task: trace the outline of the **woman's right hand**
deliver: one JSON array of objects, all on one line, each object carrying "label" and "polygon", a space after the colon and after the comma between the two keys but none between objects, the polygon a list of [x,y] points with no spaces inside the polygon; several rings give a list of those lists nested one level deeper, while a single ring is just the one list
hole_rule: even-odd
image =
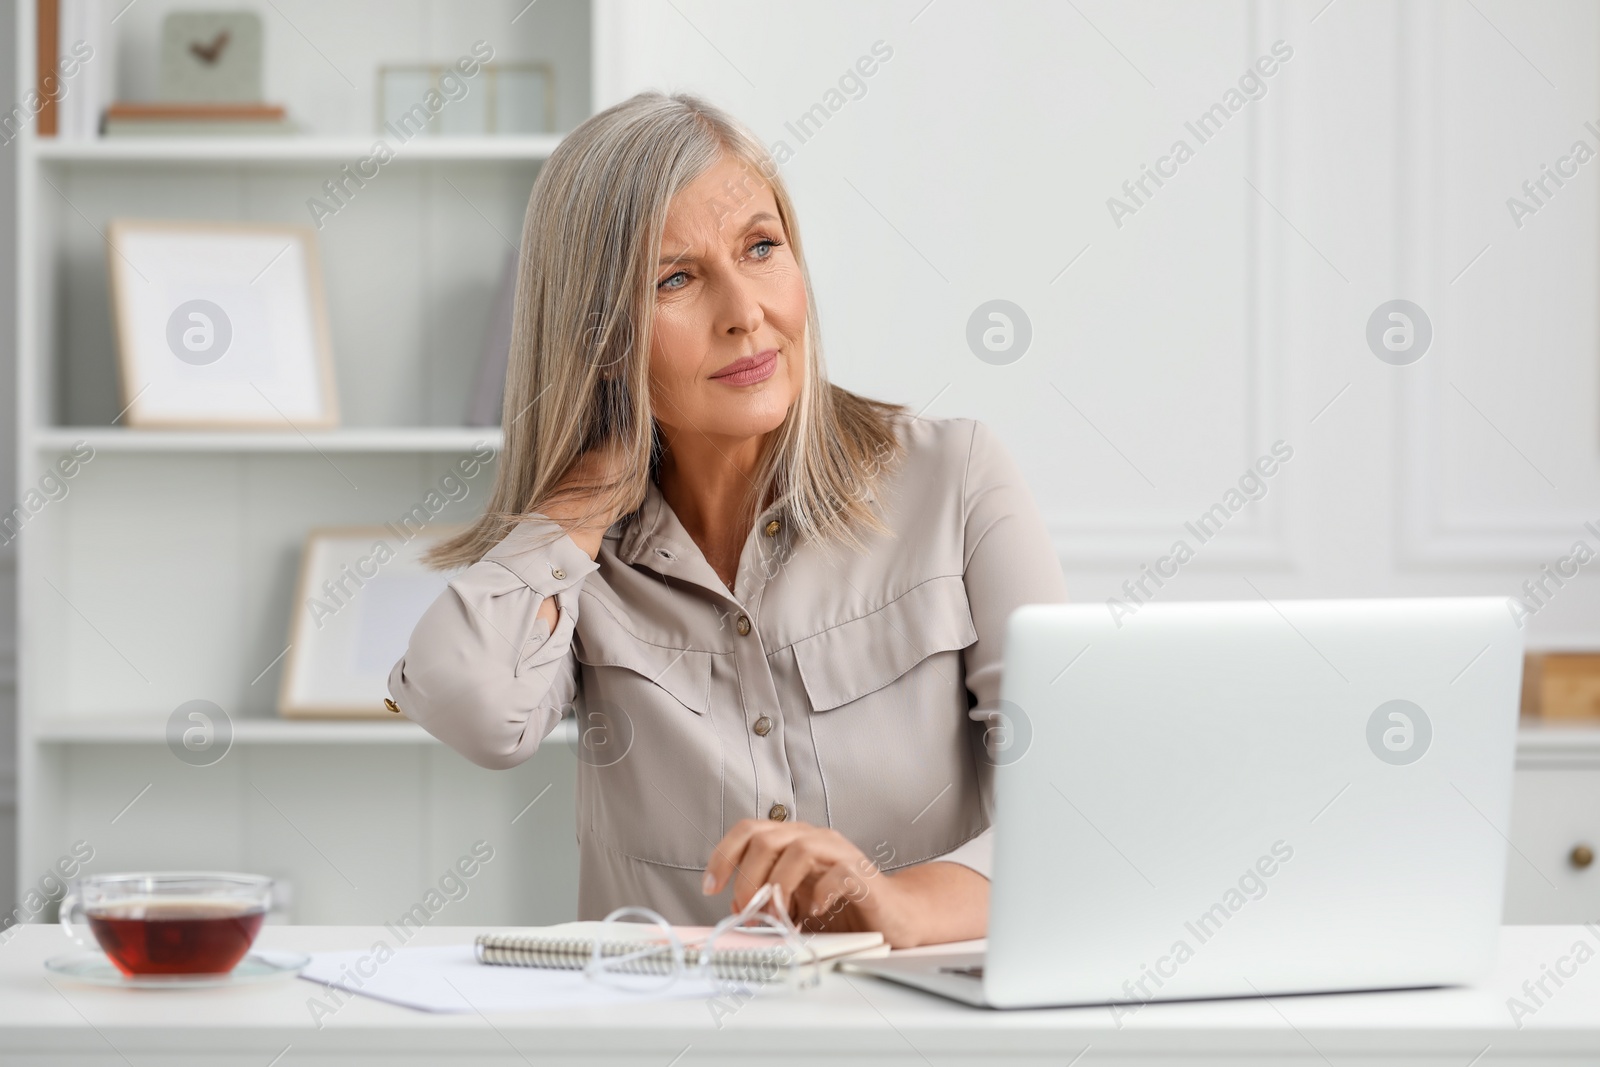
[{"label": "woman's right hand", "polygon": [[[625,474],[627,466],[626,452],[620,444],[615,441],[583,453],[558,483],[557,496],[539,512],[563,526],[572,540],[594,560],[598,557],[604,534],[620,515],[615,513],[616,507],[605,507],[606,491],[593,488],[614,483]],[[555,597],[545,598],[535,617],[545,625],[547,634],[553,633],[559,620],[559,612]],[[580,490],[569,494],[561,492],[568,489]]]},{"label": "woman's right hand", "polygon": [[592,558],[597,558],[604,534],[621,515],[617,505],[606,506],[607,491],[595,488],[612,484],[624,478],[628,468],[627,450],[620,442],[612,441],[581,455],[558,483],[557,496],[540,512],[565,527],[571,539]]}]

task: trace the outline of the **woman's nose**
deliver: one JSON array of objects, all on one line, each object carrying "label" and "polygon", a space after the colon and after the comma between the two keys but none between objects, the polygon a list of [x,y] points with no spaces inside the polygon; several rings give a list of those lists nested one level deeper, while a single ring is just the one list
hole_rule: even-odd
[{"label": "woman's nose", "polygon": [[755,284],[735,277],[724,286],[722,314],[722,327],[725,332],[732,333],[738,332],[753,333],[760,327],[764,319],[762,307],[755,291]]}]

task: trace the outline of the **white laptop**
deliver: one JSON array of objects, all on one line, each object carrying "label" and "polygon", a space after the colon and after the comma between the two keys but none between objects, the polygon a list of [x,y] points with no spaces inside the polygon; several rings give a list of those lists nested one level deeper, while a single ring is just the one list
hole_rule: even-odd
[{"label": "white laptop", "polygon": [[972,1003],[1003,1008],[1109,1003],[1120,1020],[1149,1001],[1471,984],[1491,967],[1500,923],[1523,654],[1522,635],[1503,597],[1148,604],[1118,622],[1100,605],[1025,606],[1009,618],[1002,687],[1008,746],[996,753],[996,837],[986,955],[893,957],[842,966]]}]

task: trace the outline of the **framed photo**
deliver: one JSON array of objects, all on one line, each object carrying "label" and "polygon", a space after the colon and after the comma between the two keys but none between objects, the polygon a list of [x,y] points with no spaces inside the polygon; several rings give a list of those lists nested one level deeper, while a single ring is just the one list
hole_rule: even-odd
[{"label": "framed photo", "polygon": [[296,718],[400,718],[385,707],[389,671],[406,650],[409,636],[427,607],[444,591],[453,574],[424,567],[419,558],[433,543],[464,528],[458,525],[430,527],[403,540],[404,530],[387,525],[314,529],[309,535],[303,553],[291,618],[288,653],[279,696],[279,715]]},{"label": "framed photo", "polygon": [[125,426],[144,428],[323,430],[337,425],[338,413],[321,272],[312,229],[293,225],[124,220],[108,224],[108,254]]},{"label": "framed photo", "polygon": [[392,63],[379,66],[377,93],[377,132],[395,137],[402,144],[418,135],[441,136],[525,135],[554,133],[556,123],[555,78],[552,66],[543,62],[484,63],[477,74],[467,79],[452,65],[437,63]]}]

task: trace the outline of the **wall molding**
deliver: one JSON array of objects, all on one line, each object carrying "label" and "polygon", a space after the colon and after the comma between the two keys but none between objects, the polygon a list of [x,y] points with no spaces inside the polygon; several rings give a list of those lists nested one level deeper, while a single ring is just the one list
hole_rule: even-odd
[{"label": "wall molding", "polygon": [[[1396,481],[1397,551],[1403,563],[1420,569],[1534,569],[1566,554],[1579,537],[1595,542],[1583,529],[1584,521],[1600,522],[1600,504],[1592,514],[1547,512],[1497,517],[1452,513],[1439,491],[1445,475],[1443,406],[1449,399],[1442,360],[1427,357],[1396,375],[1394,394],[1400,462]],[[1439,0],[1395,6],[1396,106],[1394,249],[1395,276],[1401,290],[1417,293],[1419,303],[1441,307],[1445,283],[1443,197],[1437,193],[1445,176],[1439,139],[1443,66],[1449,59],[1440,54],[1440,43],[1447,39]]]},{"label": "wall molding", "polygon": [[[1242,180],[1239,191],[1248,250],[1241,313],[1245,325],[1246,367],[1241,386],[1248,398],[1249,419],[1242,432],[1240,474],[1286,435],[1278,431],[1287,421],[1282,369],[1277,354],[1284,351],[1286,292],[1281,224]],[[1045,522],[1065,566],[1084,568],[1100,565],[1137,566],[1168,554],[1177,540],[1195,541],[1183,525],[1197,516],[1106,516],[1084,519],[1060,508],[1045,510]],[[1290,492],[1275,480],[1266,495],[1240,512],[1241,523],[1229,525],[1198,551],[1186,570],[1292,569],[1302,564],[1303,554],[1291,530]],[[1281,98],[1270,108],[1251,107],[1244,115],[1248,182],[1280,202],[1290,181],[1285,148],[1291,108]],[[1244,66],[1269,50],[1272,42],[1283,35],[1283,5],[1277,0],[1245,0]],[[1218,485],[1212,504],[1231,486],[1232,482]]]}]

